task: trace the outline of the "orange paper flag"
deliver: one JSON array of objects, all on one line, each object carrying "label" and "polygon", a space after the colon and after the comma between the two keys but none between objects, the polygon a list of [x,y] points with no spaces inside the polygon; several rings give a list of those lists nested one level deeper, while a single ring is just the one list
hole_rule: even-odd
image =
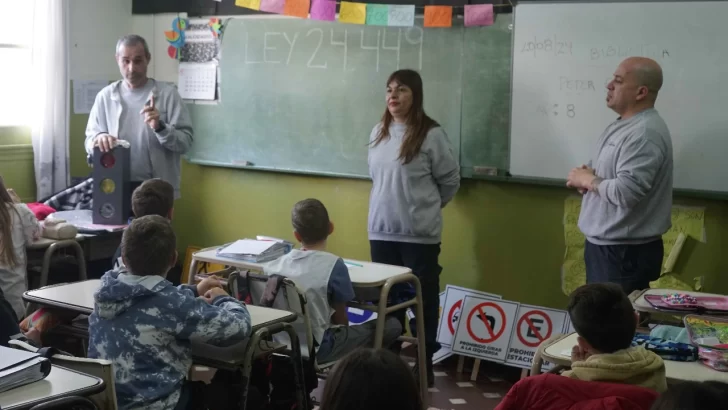
[{"label": "orange paper flag", "polygon": [[425,6],[425,12],[424,27],[452,27],[452,6]]},{"label": "orange paper flag", "polygon": [[308,18],[310,4],[310,0],[286,0],[283,14],[289,16],[297,17],[302,18]]}]

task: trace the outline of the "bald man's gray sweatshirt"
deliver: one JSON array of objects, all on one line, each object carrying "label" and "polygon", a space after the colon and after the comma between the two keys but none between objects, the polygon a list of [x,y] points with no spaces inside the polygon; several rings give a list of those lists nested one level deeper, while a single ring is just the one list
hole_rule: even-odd
[{"label": "bald man's gray sweatshirt", "polygon": [[584,195],[578,226],[590,242],[597,245],[614,245],[646,243],[660,238],[671,226],[672,193],[673,185],[673,152],[671,138],[667,125],[655,109],[649,109],[627,119],[619,119],[608,126],[598,141],[596,153],[591,165],[597,176],[604,179],[599,185],[596,192],[589,192]]},{"label": "bald man's gray sweatshirt", "polygon": [[[441,243],[442,219],[441,209],[454,197],[460,186],[460,169],[446,134],[442,128],[436,127],[428,132],[418,155],[409,163],[405,164],[398,158],[406,126],[402,124],[392,124],[389,130],[390,137],[376,145],[370,144],[368,159],[369,170],[373,183],[370,199],[368,225],[369,239],[373,240],[430,244]],[[375,141],[381,126],[375,126],[370,136],[370,141]]]}]

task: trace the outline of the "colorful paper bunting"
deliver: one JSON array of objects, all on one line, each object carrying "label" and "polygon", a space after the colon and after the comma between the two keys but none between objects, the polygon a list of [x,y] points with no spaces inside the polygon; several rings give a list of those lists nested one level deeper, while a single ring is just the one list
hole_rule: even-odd
[{"label": "colorful paper bunting", "polygon": [[235,5],[239,7],[242,7],[254,10],[260,10],[261,0],[235,0]]},{"label": "colorful paper bunting", "polygon": [[415,14],[415,5],[390,5],[388,12],[388,20],[387,25],[390,26],[409,27],[414,26]]},{"label": "colorful paper bunting", "polygon": [[366,23],[367,11],[366,13],[367,4],[363,3],[358,3],[342,1],[340,4],[339,17],[339,21],[343,23],[359,24],[362,25]]},{"label": "colorful paper bunting", "polygon": [[286,0],[284,10],[284,15],[302,18],[308,18],[309,12],[310,0]]},{"label": "colorful paper bunting", "polygon": [[336,2],[329,0],[314,0],[312,5],[310,14],[310,18],[314,20],[327,21],[335,21],[336,15]]},{"label": "colorful paper bunting", "polygon": [[493,4],[480,4],[478,5],[465,5],[464,12],[464,23],[465,27],[482,26],[488,26],[494,23]]},{"label": "colorful paper bunting", "polygon": [[366,11],[366,25],[386,26],[388,22],[389,12],[389,6],[380,4],[367,4]]},{"label": "colorful paper bunting", "polygon": [[260,5],[260,10],[271,13],[282,14],[284,11],[284,7],[287,0],[261,0]]},{"label": "colorful paper bunting", "polygon": [[452,27],[452,6],[425,6],[425,12],[424,27]]}]

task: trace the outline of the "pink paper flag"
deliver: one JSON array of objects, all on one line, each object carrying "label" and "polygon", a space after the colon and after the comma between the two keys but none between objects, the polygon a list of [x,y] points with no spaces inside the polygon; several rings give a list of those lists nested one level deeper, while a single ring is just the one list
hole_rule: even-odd
[{"label": "pink paper flag", "polygon": [[285,0],[261,0],[260,6],[260,10],[266,12],[279,14],[283,14],[285,4]]},{"label": "pink paper flag", "polygon": [[313,0],[313,2],[310,13],[310,19],[314,20],[329,21],[335,21],[336,15],[336,2],[329,0]]},{"label": "pink paper flag", "polygon": [[480,26],[488,26],[494,23],[493,4],[480,4],[478,5],[465,5],[464,22],[465,27]]}]

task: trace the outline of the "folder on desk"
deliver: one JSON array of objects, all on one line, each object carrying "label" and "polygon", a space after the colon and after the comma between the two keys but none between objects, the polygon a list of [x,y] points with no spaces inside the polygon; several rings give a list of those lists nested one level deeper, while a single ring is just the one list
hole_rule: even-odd
[{"label": "folder on desk", "polygon": [[15,388],[44,379],[51,372],[51,364],[49,360],[35,353],[0,346],[0,393]]},{"label": "folder on desk", "polygon": [[274,260],[288,253],[292,248],[292,244],[285,242],[281,242],[265,240],[242,239],[222,247],[217,251],[217,255],[223,257],[257,263],[261,263]]}]

